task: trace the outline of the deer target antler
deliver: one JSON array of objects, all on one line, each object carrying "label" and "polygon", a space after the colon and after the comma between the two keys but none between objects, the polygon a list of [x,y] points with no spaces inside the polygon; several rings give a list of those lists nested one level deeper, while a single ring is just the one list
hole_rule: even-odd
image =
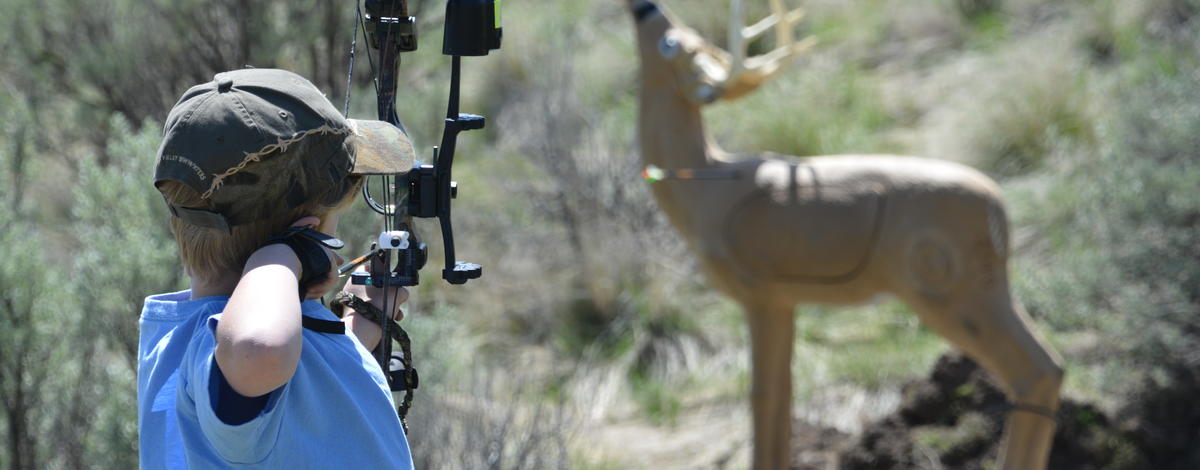
[{"label": "deer target antler", "polygon": [[[726,51],[701,38],[699,34],[688,28],[681,26],[668,33],[659,48],[659,53],[678,68],[690,91],[688,97],[701,105],[709,104],[720,99],[730,100],[739,98],[753,91],[783,71],[790,62],[811,48],[815,41],[812,37],[797,41],[794,34],[795,25],[804,17],[803,9],[785,10],[782,0],[769,0],[773,14],[750,26],[744,26],[742,0],[732,0],[731,7],[728,43],[730,51]],[[775,32],[777,47],[769,53],[756,56],[746,56],[749,43],[772,30]]]},{"label": "deer target antler", "polygon": [[[729,100],[736,99],[754,90],[783,71],[790,62],[815,45],[815,38],[811,36],[800,41],[796,41],[793,34],[795,26],[806,14],[802,8],[785,11],[782,0],[768,0],[773,14],[750,26],[744,26],[744,21],[742,0],[732,0],[728,38],[728,47],[727,60],[729,68],[728,77],[724,84],[721,98]],[[748,44],[772,29],[775,31],[777,47],[769,53],[751,57],[746,56]]]}]

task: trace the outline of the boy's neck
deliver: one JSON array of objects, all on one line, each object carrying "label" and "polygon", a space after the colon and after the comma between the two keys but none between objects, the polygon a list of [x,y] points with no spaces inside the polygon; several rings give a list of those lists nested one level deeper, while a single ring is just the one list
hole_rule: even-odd
[{"label": "boy's neck", "polygon": [[218,295],[231,295],[239,282],[240,278],[236,276],[221,276],[213,280],[199,278],[190,276],[191,294],[191,300]]}]

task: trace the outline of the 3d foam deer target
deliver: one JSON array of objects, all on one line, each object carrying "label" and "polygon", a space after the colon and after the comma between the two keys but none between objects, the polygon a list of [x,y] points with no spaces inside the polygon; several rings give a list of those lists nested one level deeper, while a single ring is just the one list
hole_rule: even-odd
[{"label": "3d foam deer target", "polygon": [[[1007,419],[1002,469],[1044,469],[1053,437],[1063,371],[1058,355],[1031,329],[1029,319],[1011,297],[1007,275],[1008,241],[1007,219],[997,184],[979,172],[951,162],[890,155],[843,155],[800,158],[759,152],[730,155],[717,146],[706,131],[700,110],[705,104],[742,97],[782,72],[812,41],[796,41],[792,34],[803,13],[785,10],[781,0],[770,0],[771,17],[743,28],[740,0],[733,0],[728,53],[710,44],[661,7],[647,0],[626,0],[635,19],[640,71],[639,147],[659,206],[699,259],[710,283],[741,304],[749,325],[752,355],[753,468],[760,469],[788,468],[792,397],[791,386],[795,307],[800,303],[855,304],[886,293],[902,300],[934,331],[992,373],[1014,404]],[[774,31],[778,48],[763,56],[746,57],[746,43],[769,31]]]}]

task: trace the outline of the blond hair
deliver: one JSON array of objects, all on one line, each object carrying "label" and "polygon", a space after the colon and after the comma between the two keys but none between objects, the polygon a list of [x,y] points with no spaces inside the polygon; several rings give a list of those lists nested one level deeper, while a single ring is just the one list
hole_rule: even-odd
[{"label": "blond hair", "polygon": [[[240,274],[249,256],[266,242],[269,237],[285,229],[298,219],[308,216],[316,216],[324,221],[327,215],[343,209],[351,203],[363,184],[364,178],[357,175],[349,175],[340,183],[312,196],[305,202],[295,207],[289,208],[284,205],[270,217],[240,224],[232,227],[231,233],[190,224],[177,217],[170,217],[170,228],[176,240],[183,265],[191,276],[207,280],[216,279],[221,276]],[[205,207],[207,202],[195,191],[184,184],[173,181],[164,181],[158,184],[158,189],[170,204],[185,207]]]}]

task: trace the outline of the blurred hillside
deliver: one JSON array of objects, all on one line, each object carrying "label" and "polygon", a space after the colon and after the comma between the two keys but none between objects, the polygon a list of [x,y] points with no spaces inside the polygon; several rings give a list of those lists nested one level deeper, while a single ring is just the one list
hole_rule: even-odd
[{"label": "blurred hillside", "polygon": [[[817,48],[771,84],[742,100],[706,110],[710,131],[728,151],[766,150],[795,155],[878,152],[920,155],[968,163],[996,178],[1005,190],[1014,233],[1011,272],[1016,295],[1068,361],[1067,397],[1094,405],[1120,425],[1177,448],[1172,461],[1115,459],[1108,468],[1196,468],[1200,461],[1188,392],[1163,402],[1164,391],[1200,389],[1200,33],[1200,0],[809,0],[801,32],[819,38]],[[410,439],[420,468],[742,468],[748,465],[748,344],[737,307],[707,289],[685,246],[667,226],[638,176],[641,166],[633,144],[637,86],[631,22],[622,0],[563,2],[505,2],[505,45],[490,57],[466,60],[464,110],[489,116],[488,131],[463,136],[455,175],[462,189],[454,211],[459,257],[484,264],[485,278],[457,288],[436,280],[437,254],[406,310],[424,383],[416,398]],[[0,265],[0,469],[131,468],[137,465],[135,387],[138,313],[145,295],[187,288],[167,227],[167,214],[150,181],[163,118],[182,91],[220,71],[248,66],[289,68],[310,78],[339,106],[346,97],[346,69],[354,15],[352,4],[323,0],[241,2],[233,0],[0,0]],[[897,302],[849,309],[801,308],[795,367],[796,418],[853,434],[897,406],[900,383],[925,373],[946,347]],[[421,50],[403,57],[399,113],[425,154],[438,137],[450,67],[440,52],[442,2],[412,0],[421,22]],[[726,33],[727,1],[662,0],[674,13],[720,46]],[[374,92],[361,38],[351,97],[352,117],[374,117]],[[379,224],[361,205],[342,224],[345,237],[362,245]],[[748,19],[766,15],[766,2],[747,6]],[[437,227],[421,225],[437,250]],[[753,52],[768,51],[770,40],[750,45]]]}]

